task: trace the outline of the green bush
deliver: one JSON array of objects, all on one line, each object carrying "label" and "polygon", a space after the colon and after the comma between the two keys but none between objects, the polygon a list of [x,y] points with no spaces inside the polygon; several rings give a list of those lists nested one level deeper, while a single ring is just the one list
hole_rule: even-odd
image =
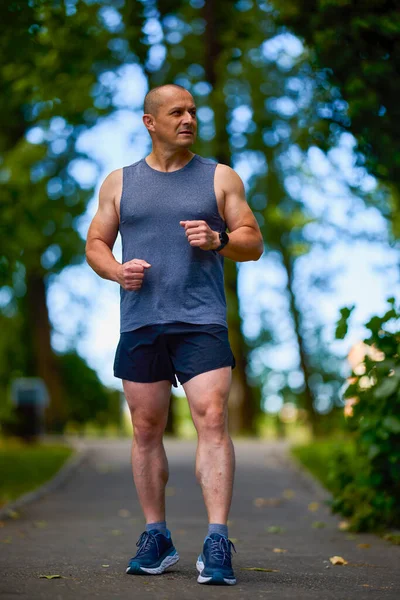
[{"label": "green bush", "polygon": [[301,462],[322,484],[327,490],[332,491],[336,489],[335,464],[336,458],[339,453],[348,461],[351,462],[355,455],[355,450],[354,445],[351,440],[335,437],[335,439],[314,440],[306,444],[296,445],[291,448],[291,452],[297,460]]},{"label": "green bush", "polygon": [[[334,495],[333,510],[349,518],[351,528],[357,531],[378,530],[390,527],[400,527],[400,337],[399,324],[400,314],[394,298],[388,298],[389,310],[382,316],[373,316],[366,325],[371,334],[365,341],[366,354],[362,363],[353,370],[348,386],[344,394],[345,399],[354,399],[352,415],[348,417],[347,425],[354,437],[356,453],[353,457],[339,451],[332,464],[331,479],[331,489]],[[347,332],[347,321],[353,309],[341,309],[342,316],[337,325],[336,338],[343,339]]]}]

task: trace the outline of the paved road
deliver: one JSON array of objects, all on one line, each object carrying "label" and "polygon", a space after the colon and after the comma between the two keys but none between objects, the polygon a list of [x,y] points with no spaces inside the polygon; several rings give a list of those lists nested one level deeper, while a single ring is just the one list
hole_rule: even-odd
[{"label": "paved road", "polygon": [[[233,559],[238,585],[229,588],[202,586],[196,583],[195,561],[206,532],[206,514],[199,485],[195,482],[194,469],[195,443],[168,441],[166,445],[171,471],[167,494],[168,525],[182,560],[160,577],[125,575],[126,562],[136,551],[135,543],[143,528],[143,522],[130,471],[130,441],[90,441],[87,457],[77,470],[60,488],[25,508],[17,520],[2,522],[0,529],[0,599],[5,600],[61,600],[99,598],[103,600],[121,600],[139,598],[163,600],[231,598],[241,599],[351,600],[400,598],[400,548],[371,535],[351,535],[338,529],[339,518],[331,515],[316,487],[287,460],[284,444],[261,442],[235,442],[237,465],[234,499],[231,512],[230,537],[234,539],[237,551]],[[350,563],[345,566],[332,566],[328,559],[336,555],[344,557]],[[42,579],[40,575],[62,574],[60,579]],[[255,571],[248,568],[269,569],[265,571]],[[316,521],[325,526],[315,528]],[[276,547],[286,552],[273,552]]]}]

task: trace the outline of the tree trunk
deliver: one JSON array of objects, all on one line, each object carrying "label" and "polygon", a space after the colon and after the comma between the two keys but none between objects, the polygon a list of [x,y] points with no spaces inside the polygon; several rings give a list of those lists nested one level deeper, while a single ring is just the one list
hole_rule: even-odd
[{"label": "tree trunk", "polygon": [[301,330],[301,320],[299,312],[297,308],[295,295],[293,287],[293,266],[291,256],[282,243],[280,250],[282,255],[283,262],[287,275],[287,290],[289,295],[290,309],[294,322],[295,333],[298,345],[300,360],[300,366],[303,373],[305,386],[304,395],[305,400],[304,407],[306,409],[311,430],[314,436],[318,435],[319,416],[315,409],[314,402],[314,396],[309,382],[311,373],[308,365],[307,354]]},{"label": "tree trunk", "polygon": [[26,278],[27,288],[26,296],[29,331],[33,353],[35,375],[42,378],[46,384],[50,400],[46,413],[46,424],[47,430],[61,432],[64,428],[66,421],[67,413],[57,361],[51,346],[51,329],[46,298],[46,287],[42,275],[28,273]]},{"label": "tree trunk", "polygon": [[[256,393],[249,385],[246,373],[248,349],[242,334],[238,295],[238,276],[236,263],[226,258],[225,263],[225,289],[227,298],[228,310],[227,317],[230,343],[236,360],[236,366],[232,373],[232,384],[229,399],[229,425],[231,434],[256,434],[256,417],[260,411],[259,400]],[[210,106],[213,108],[216,134],[215,138],[216,156],[218,162],[229,165],[231,160],[228,142],[226,107],[221,95],[215,91],[219,84],[217,71],[216,67],[222,50],[217,34],[216,11],[216,0],[209,0],[204,4],[203,15],[206,22],[205,41],[206,50],[204,67],[206,80],[210,83],[213,89],[210,96]]]}]

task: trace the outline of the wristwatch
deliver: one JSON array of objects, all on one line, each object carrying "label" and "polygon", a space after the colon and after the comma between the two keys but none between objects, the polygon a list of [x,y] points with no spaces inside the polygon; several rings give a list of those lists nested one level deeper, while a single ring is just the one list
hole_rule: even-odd
[{"label": "wristwatch", "polygon": [[227,233],[224,231],[220,232],[219,231],[220,246],[215,249],[216,251],[220,251],[221,250],[227,245],[229,241],[229,237]]}]

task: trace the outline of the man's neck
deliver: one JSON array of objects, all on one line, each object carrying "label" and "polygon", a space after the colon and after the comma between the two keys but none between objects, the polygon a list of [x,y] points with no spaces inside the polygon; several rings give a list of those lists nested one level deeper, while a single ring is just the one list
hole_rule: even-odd
[{"label": "man's neck", "polygon": [[153,149],[152,151],[145,159],[148,165],[154,169],[166,172],[171,172],[182,168],[194,157],[194,153],[187,149],[172,150],[160,149]]}]

